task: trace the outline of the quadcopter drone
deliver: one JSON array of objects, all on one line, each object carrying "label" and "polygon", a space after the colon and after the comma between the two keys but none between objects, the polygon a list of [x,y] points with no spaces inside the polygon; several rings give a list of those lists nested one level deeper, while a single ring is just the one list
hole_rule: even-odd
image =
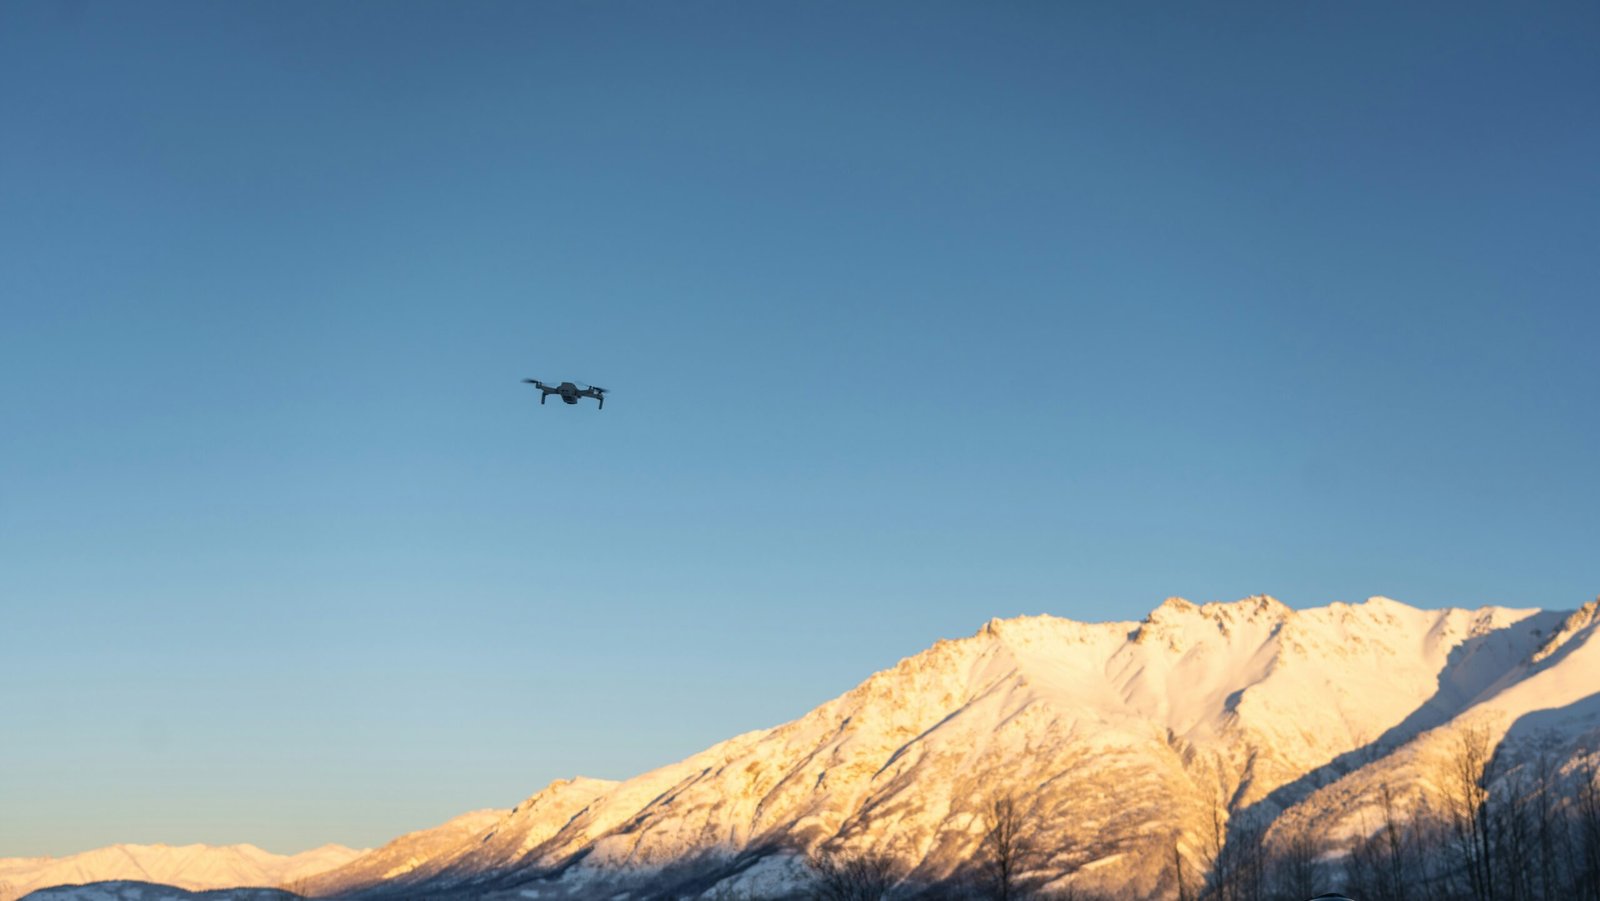
[{"label": "quadcopter drone", "polygon": [[523,379],[525,383],[534,384],[541,392],[540,404],[544,404],[547,397],[551,394],[557,394],[565,404],[576,405],[580,397],[591,397],[597,399],[598,403],[597,409],[603,409],[604,400],[606,389],[594,386],[581,386],[567,380],[555,386],[548,385],[536,379]]}]

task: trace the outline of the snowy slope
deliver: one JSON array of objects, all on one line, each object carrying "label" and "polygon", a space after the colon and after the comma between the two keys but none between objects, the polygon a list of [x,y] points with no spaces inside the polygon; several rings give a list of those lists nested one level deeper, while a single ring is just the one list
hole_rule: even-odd
[{"label": "snowy slope", "polygon": [[278,886],[340,866],[365,853],[332,844],[290,856],[277,855],[247,844],[224,846],[189,845],[181,846],[121,844],[60,858],[45,857],[0,859],[0,901],[10,901],[36,889],[60,885],[75,885],[114,880],[147,882],[197,890],[246,886]]},{"label": "snowy slope", "polygon": [[1505,608],[1421,610],[1384,598],[1299,611],[1261,596],[1234,603],[1197,605],[1171,598],[1141,622],[1084,624],[1047,616],[993,621],[971,638],[937,644],[789,724],[733,738],[692,757],[615,785],[583,780],[551,785],[477,836],[434,851],[403,885],[387,885],[358,863],[332,875],[342,893],[381,895],[425,890],[475,896],[538,890],[540,897],[585,897],[644,888],[648,893],[693,894],[722,880],[783,880],[793,853],[821,845],[889,851],[921,882],[950,878],[972,859],[983,805],[998,795],[1015,794],[1052,854],[1039,867],[1066,882],[1098,878],[1161,894],[1173,844],[1196,857],[1215,806],[1230,814],[1358,810],[1360,774],[1420,754],[1414,749],[1466,717],[1494,714],[1508,721],[1545,711],[1576,737],[1600,686],[1600,655],[1594,611],[1567,614]]},{"label": "snowy slope", "polygon": [[313,897],[337,894],[348,888],[379,883],[395,888],[421,881],[435,875],[450,862],[452,853],[458,854],[473,847],[481,834],[504,818],[507,812],[502,810],[483,810],[460,815],[436,827],[404,835],[346,864],[295,883],[294,887],[298,892]]},{"label": "snowy slope", "polygon": [[[1482,732],[1495,752],[1494,779],[1508,780],[1527,775],[1538,755],[1547,756],[1558,776],[1571,779],[1600,749],[1600,600],[1562,618],[1550,629],[1528,622],[1528,629],[1464,644],[1458,665],[1471,671],[1473,684],[1489,683],[1457,706],[1453,715],[1401,744],[1371,749],[1370,762],[1343,775],[1286,812],[1274,828],[1292,829],[1314,818],[1323,829],[1350,836],[1370,833],[1379,821],[1378,801],[1385,789],[1393,794],[1402,810],[1425,801],[1436,803],[1450,791],[1453,775],[1452,759],[1462,735],[1470,729]],[[1517,651],[1531,644],[1534,650],[1518,658]]]}]

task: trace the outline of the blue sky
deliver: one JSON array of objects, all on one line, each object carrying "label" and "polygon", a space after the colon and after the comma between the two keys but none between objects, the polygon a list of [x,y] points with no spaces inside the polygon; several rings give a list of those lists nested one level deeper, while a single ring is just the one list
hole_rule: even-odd
[{"label": "blue sky", "polygon": [[[510,806],[558,776],[623,777],[800,713],[940,638],[970,634],[991,617],[1045,612],[1088,620],[1137,619],[1170,594],[1208,601],[1268,592],[1298,607],[1386,594],[1417,605],[1577,606],[1600,592],[1595,340],[1600,331],[1600,10],[1592,4],[1240,4],[1226,8],[1014,3],[23,3],[0,4],[0,856],[69,853],[114,842],[250,842],[284,853],[329,841],[368,846],[476,807]],[[540,405],[522,378],[591,380],[614,391],[605,409]]]}]

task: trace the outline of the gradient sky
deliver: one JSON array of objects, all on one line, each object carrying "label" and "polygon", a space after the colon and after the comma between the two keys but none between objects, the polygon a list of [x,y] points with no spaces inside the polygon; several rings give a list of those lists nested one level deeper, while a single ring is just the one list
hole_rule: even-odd
[{"label": "gradient sky", "polygon": [[[114,842],[251,842],[284,853],[331,841],[366,847],[474,808],[512,805],[558,776],[624,777],[797,715],[940,638],[972,634],[990,617],[1046,612],[1086,620],[1137,619],[1170,594],[1204,602],[1268,592],[1298,607],[1384,594],[1418,605],[1578,606],[1599,592],[1600,5],[1465,4],[649,3],[122,3],[13,0],[0,12],[0,856],[70,853]],[[540,405],[524,378],[591,380],[614,391],[605,408]]]}]

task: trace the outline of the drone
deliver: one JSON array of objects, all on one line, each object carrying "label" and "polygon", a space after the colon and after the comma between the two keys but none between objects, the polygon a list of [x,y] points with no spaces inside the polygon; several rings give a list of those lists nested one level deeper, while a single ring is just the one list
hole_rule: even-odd
[{"label": "drone", "polygon": [[562,382],[558,385],[552,386],[535,379],[523,379],[525,383],[534,384],[541,392],[540,404],[544,404],[547,397],[551,394],[557,394],[563,402],[569,405],[576,405],[580,397],[591,397],[597,399],[598,403],[597,409],[603,409],[604,400],[606,389],[594,386],[581,386],[573,382],[567,381]]}]

